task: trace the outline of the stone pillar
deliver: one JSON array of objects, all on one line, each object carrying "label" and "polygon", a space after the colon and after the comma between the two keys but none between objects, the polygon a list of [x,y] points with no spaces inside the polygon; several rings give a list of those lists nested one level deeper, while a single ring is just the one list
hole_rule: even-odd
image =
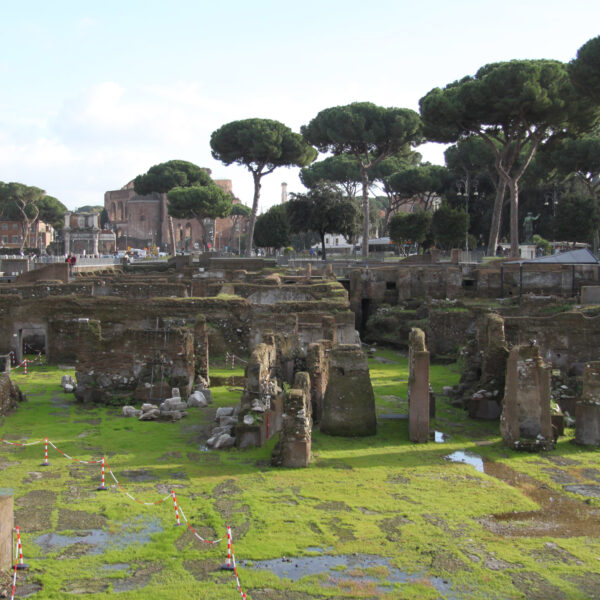
[{"label": "stone pillar", "polygon": [[581,400],[576,403],[575,420],[576,418],[576,430],[575,440],[577,444],[586,445],[600,445],[600,361],[586,363],[583,378],[583,389]]},{"label": "stone pillar", "polygon": [[99,255],[99,239],[100,231],[98,230],[94,230],[93,233],[93,255],[95,256]]},{"label": "stone pillar", "polygon": [[326,359],[324,346],[320,343],[313,343],[308,346],[306,362],[311,384],[311,397],[313,421],[318,424],[321,420],[323,401],[328,382],[328,362]]},{"label": "stone pillar", "polygon": [[366,354],[359,347],[352,345],[340,345],[331,350],[329,356],[329,379],[323,402],[323,409],[320,429],[323,433],[348,437],[374,435],[376,431],[376,422],[375,401],[370,379]]},{"label": "stone pillar", "polygon": [[546,364],[541,357],[537,346],[524,345],[514,347],[510,352],[507,362],[506,381],[500,427],[504,442],[515,449],[532,450],[545,450],[554,448],[550,408],[550,384],[551,366]]},{"label": "stone pillar", "polygon": [[14,565],[13,544],[14,510],[13,496],[0,496],[0,570],[7,571]]},{"label": "stone pillar", "polygon": [[312,425],[310,395],[310,379],[307,372],[296,373],[294,388],[286,394],[283,403],[283,422],[279,441],[273,452],[272,459],[272,464],[291,468],[308,467],[310,461],[311,443],[311,429]]},{"label": "stone pillar", "polygon": [[265,337],[270,343],[262,343],[256,346],[252,353],[246,368],[246,383],[241,402],[241,409],[238,416],[238,424],[236,430],[236,444],[241,448],[256,446],[260,447],[275,433],[279,430],[282,410],[281,396],[276,379],[270,377],[276,366],[276,349],[272,334],[265,333]]},{"label": "stone pillar", "polygon": [[409,338],[409,374],[408,389],[409,411],[409,438],[411,442],[426,443],[429,439],[430,400],[429,369],[430,357],[425,345],[425,334],[421,329],[412,328]]}]

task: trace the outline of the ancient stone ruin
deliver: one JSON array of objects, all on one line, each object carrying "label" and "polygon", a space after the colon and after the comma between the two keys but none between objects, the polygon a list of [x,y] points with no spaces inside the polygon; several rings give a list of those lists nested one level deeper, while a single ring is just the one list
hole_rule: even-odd
[{"label": "ancient stone ruin", "polygon": [[429,374],[430,358],[425,343],[425,334],[421,329],[412,328],[409,338],[409,369],[408,392],[409,414],[409,438],[411,442],[426,443],[429,439],[430,407],[430,395]]},{"label": "ancient stone ruin", "polygon": [[330,435],[349,436],[367,436],[376,434],[376,418],[374,394],[371,384],[366,356],[360,347],[352,345],[341,345],[331,349],[329,356],[329,379],[323,402],[323,406],[320,427],[322,432]]},{"label": "ancient stone ruin", "polygon": [[595,445],[600,446],[600,360],[586,363],[583,376],[583,391],[580,399],[576,404],[576,410],[575,414],[576,424],[576,443],[583,445]]},{"label": "ancient stone ruin", "polygon": [[500,428],[504,443],[517,450],[553,449],[554,444],[550,411],[550,382],[551,368],[543,360],[539,353],[539,348],[534,345],[515,346],[510,352],[507,363],[505,391]]}]

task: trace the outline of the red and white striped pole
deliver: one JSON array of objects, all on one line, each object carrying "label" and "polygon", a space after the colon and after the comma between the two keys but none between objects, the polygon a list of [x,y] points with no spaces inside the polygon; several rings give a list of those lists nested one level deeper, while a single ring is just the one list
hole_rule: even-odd
[{"label": "red and white striped pole", "polygon": [[232,356],[231,369],[234,370],[235,364],[235,355],[232,354]]},{"label": "red and white striped pole", "polygon": [[29,568],[28,564],[24,563],[23,559],[23,555],[21,541],[20,533],[20,529],[17,525],[15,528],[17,536],[17,542],[19,558],[19,562],[17,565],[17,570],[25,570]]},{"label": "red and white striped pole", "polygon": [[219,568],[222,570],[233,571],[234,569],[231,558],[232,550],[232,543],[231,526],[227,526],[227,555],[226,562]]},{"label": "red and white striped pole", "polygon": [[105,484],[105,459],[106,458],[102,457],[101,462],[101,486],[97,487],[97,491],[107,491],[108,489]]},{"label": "red and white striped pole", "polygon": [[173,489],[171,492],[174,504],[175,514],[176,518],[176,522],[175,526],[179,526],[181,525],[179,513],[178,505],[175,492]]},{"label": "red and white striped pole", "polygon": [[28,362],[26,358],[24,361],[24,374],[27,375],[27,364]]},{"label": "red and white striped pole", "polygon": [[48,439],[46,436],[44,439],[44,462],[39,466],[49,466],[50,464],[48,461]]}]

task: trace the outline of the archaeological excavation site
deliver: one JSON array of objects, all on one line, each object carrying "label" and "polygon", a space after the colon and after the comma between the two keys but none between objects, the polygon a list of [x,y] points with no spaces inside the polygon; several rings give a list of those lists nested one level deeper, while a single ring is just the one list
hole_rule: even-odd
[{"label": "archaeological excavation site", "polygon": [[31,598],[184,598],[276,600],[345,599],[600,599],[600,264],[575,252],[571,260],[461,262],[460,251],[443,260],[434,252],[394,262],[222,257],[208,251],[161,260],[72,266],[66,263],[21,266],[11,282],[0,283],[0,412],[0,521],[1,597]]}]

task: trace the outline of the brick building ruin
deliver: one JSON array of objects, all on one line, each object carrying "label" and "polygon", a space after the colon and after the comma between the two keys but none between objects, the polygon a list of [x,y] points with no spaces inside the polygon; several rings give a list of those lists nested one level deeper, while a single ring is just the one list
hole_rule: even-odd
[{"label": "brick building ruin", "polygon": [[[119,250],[125,250],[129,247],[142,248],[155,246],[164,251],[171,249],[170,225],[168,214],[168,204],[166,194],[155,193],[144,195],[137,195],[133,187],[133,181],[129,181],[122,189],[105,192],[104,204],[110,223],[116,234],[116,245]],[[196,219],[171,219],[176,251],[188,251],[210,249],[223,250],[227,247],[237,249],[240,244],[240,240],[247,230],[247,220],[228,217],[223,219],[205,219],[202,224]],[[233,195],[232,180],[220,179],[213,182],[231,196],[234,204],[241,202]]]}]

